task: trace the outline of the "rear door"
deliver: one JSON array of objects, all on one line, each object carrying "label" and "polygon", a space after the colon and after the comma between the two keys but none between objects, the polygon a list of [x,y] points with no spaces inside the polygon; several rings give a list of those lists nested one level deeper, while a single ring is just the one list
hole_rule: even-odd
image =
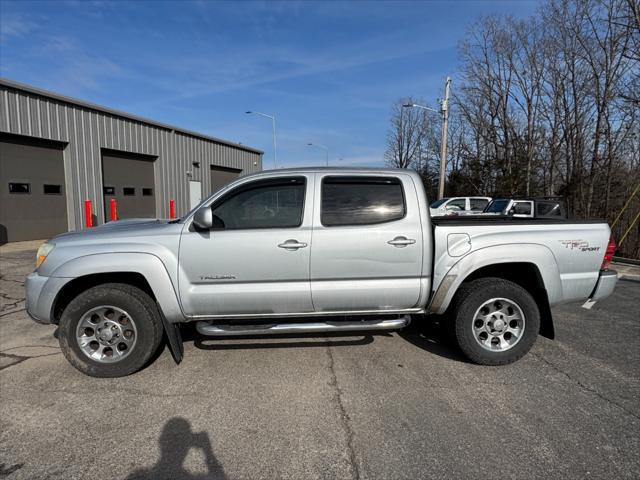
[{"label": "rear door", "polygon": [[206,317],[211,316],[256,315],[313,312],[309,279],[309,264],[311,245],[311,221],[313,198],[313,175],[298,174],[249,180],[236,186],[211,205],[214,222],[213,229],[203,231],[186,224],[181,239],[179,258],[179,292],[186,315]]},{"label": "rear door", "polygon": [[311,254],[311,286],[314,309],[319,312],[338,311],[398,310],[415,307],[419,299],[423,249],[422,235],[417,196],[411,177],[400,173],[371,175],[367,174],[339,175],[317,174],[314,215],[313,246]]}]

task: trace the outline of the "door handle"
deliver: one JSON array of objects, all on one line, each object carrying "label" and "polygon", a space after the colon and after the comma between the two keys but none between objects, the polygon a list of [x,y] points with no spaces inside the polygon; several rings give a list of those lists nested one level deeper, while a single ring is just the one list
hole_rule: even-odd
[{"label": "door handle", "polygon": [[403,236],[398,236],[391,240],[387,242],[387,243],[398,248],[403,248],[407,246],[408,245],[415,244],[417,240],[411,239],[409,239]]},{"label": "door handle", "polygon": [[284,242],[285,243],[278,244],[278,247],[281,248],[291,251],[297,250],[298,249],[307,247],[307,243],[301,242],[296,241],[298,240],[293,239],[289,239]]}]

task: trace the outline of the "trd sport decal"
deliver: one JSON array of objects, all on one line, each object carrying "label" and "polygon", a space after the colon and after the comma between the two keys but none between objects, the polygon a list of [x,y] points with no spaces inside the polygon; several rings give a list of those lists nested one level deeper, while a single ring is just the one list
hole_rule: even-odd
[{"label": "trd sport decal", "polygon": [[585,240],[560,240],[560,243],[566,248],[570,250],[579,250],[583,252],[596,252],[600,250],[600,246],[590,246],[589,242]]}]

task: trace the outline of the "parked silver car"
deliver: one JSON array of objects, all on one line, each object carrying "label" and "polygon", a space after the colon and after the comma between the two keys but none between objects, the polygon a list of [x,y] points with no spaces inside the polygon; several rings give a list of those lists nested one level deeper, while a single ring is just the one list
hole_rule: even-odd
[{"label": "parked silver car", "polygon": [[608,269],[614,248],[607,223],[526,219],[457,217],[431,218],[421,178],[408,170],[313,169],[267,171],[241,178],[211,196],[180,220],[123,220],[95,228],[60,235],[45,243],[38,252],[36,270],[26,278],[27,312],[37,322],[58,324],[61,349],[73,366],[90,376],[111,377],[129,374],[143,367],[152,357],[166,334],[176,360],[182,357],[179,324],[194,321],[200,334],[215,336],[301,332],[323,332],[398,329],[408,324],[412,314],[446,314],[458,344],[469,360],[486,365],[503,365],[519,359],[530,349],[539,333],[554,336],[550,306],[567,302],[597,301],[611,293],[617,281],[616,273]]}]

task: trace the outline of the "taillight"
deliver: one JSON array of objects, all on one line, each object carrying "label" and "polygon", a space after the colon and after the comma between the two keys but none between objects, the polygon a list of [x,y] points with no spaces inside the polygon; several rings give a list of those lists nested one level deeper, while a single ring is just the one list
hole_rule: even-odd
[{"label": "taillight", "polygon": [[601,266],[601,270],[606,270],[609,268],[616,250],[616,245],[612,235],[609,240]]}]

